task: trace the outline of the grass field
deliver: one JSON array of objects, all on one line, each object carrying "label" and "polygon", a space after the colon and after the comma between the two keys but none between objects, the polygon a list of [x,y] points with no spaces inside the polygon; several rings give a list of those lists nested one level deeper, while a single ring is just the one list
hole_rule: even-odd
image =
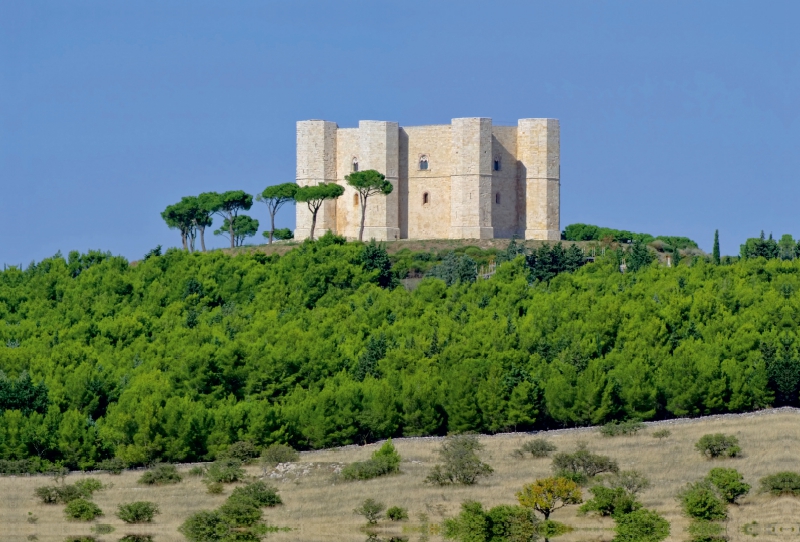
[{"label": "grass field", "polygon": [[[800,471],[800,411],[781,409],[752,414],[680,421],[649,426],[636,436],[607,438],[590,429],[552,431],[536,435],[548,437],[561,451],[573,451],[579,441],[586,441],[593,452],[612,456],[624,470],[637,469],[649,477],[653,485],[641,495],[645,506],[659,511],[671,522],[671,541],[687,540],[688,520],[681,515],[674,496],[688,482],[702,478],[713,466],[735,466],[755,489],[736,506],[731,506],[726,524],[729,540],[800,540],[800,499],[771,497],[755,493],[760,477],[783,470]],[[422,482],[435,461],[439,439],[399,439],[394,442],[403,459],[400,475],[359,482],[335,482],[333,472],[343,464],[368,458],[378,445],[345,448],[303,453],[298,464],[267,473],[284,500],[285,505],[265,511],[270,524],[291,527],[293,531],[269,535],[268,541],[364,541],[367,537],[360,529],[364,520],[351,511],[367,497],[408,508],[411,518],[409,522],[381,522],[380,537],[407,536],[410,542],[427,539],[419,530],[424,515],[432,525],[458,512],[461,501],[474,498],[489,506],[515,503],[514,493],[525,483],[550,475],[550,459],[516,459],[511,452],[532,436],[527,434],[507,434],[480,438],[486,447],[481,455],[495,470],[494,475],[471,487],[432,487]],[[69,484],[84,476],[94,476],[114,487],[96,494],[94,500],[107,514],[98,522],[112,524],[117,530],[98,539],[114,542],[126,534],[153,534],[155,542],[182,540],[176,529],[191,512],[220,505],[232,488],[217,496],[208,495],[199,478],[187,478],[178,485],[153,488],[136,484],[141,472],[129,471],[117,476],[102,474],[72,474],[66,478]],[[35,487],[54,483],[51,478],[41,477],[0,477],[0,540],[23,541],[33,534],[41,541],[62,541],[68,536],[91,533],[89,524],[65,521],[61,505],[40,505],[32,494]],[[613,520],[577,516],[575,506],[555,512],[551,518],[571,525],[576,530],[556,539],[563,542],[612,540]],[[742,458],[708,461],[695,451],[693,445],[704,433],[721,432],[738,435],[744,453]],[[147,499],[158,503],[162,512],[151,525],[127,526],[114,516],[118,503]],[[662,442],[651,436],[652,431],[667,427],[673,434]],[[260,467],[248,467],[250,475],[262,476]],[[29,511],[39,518],[33,525],[27,521]],[[441,540],[434,532],[427,540]]]}]

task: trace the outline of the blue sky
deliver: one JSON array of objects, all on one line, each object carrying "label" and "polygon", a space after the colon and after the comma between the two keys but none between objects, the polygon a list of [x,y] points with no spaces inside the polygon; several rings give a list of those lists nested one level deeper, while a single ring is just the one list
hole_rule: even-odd
[{"label": "blue sky", "polygon": [[[155,245],[178,246],[179,235],[165,226],[158,213],[182,196],[212,190],[244,189],[254,194],[270,184],[294,181],[295,121],[318,117],[354,127],[359,119],[395,120],[404,125],[447,123],[453,117],[488,116],[498,124],[514,124],[519,117],[559,117],[562,137],[562,227],[577,221],[658,234],[690,236],[710,252],[714,229],[719,228],[723,253],[736,254],[742,241],[761,232],[800,235],[796,208],[800,200],[798,100],[800,93],[800,40],[797,36],[800,3],[715,1],[613,2],[471,2],[325,2],[0,1],[0,261],[23,265],[61,251],[103,249],[136,260]],[[293,208],[284,209],[278,226],[294,227]],[[267,225],[266,207],[258,203],[251,214]],[[223,238],[213,238],[211,246],[225,246]]]}]

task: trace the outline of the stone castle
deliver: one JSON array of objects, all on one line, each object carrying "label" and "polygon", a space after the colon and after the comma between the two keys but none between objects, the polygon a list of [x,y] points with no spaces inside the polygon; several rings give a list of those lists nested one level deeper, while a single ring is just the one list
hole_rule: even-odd
[{"label": "stone castle", "polygon": [[[365,220],[364,239],[388,240],[405,239],[482,239],[519,237],[525,239],[560,240],[560,131],[557,119],[519,119],[517,126],[494,126],[490,118],[456,118],[448,125],[401,127],[394,121],[360,121],[357,128],[339,128],[335,122],[311,120],[297,122],[297,159],[296,182],[302,186],[334,181],[345,187],[345,194],[336,200],[326,201],[317,214],[315,237],[327,230],[349,238],[357,238],[361,216],[358,194],[346,184],[345,176],[354,171],[373,169],[383,173],[395,188],[390,195],[373,196],[368,200]],[[312,216],[305,205],[298,204],[295,238],[300,240],[309,237]]]}]

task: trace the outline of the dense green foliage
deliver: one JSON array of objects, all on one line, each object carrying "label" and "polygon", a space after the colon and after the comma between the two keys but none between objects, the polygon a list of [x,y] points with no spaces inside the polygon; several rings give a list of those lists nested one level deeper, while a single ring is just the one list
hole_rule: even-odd
[{"label": "dense green foliage", "polygon": [[760,480],[760,491],[769,493],[776,496],[781,495],[785,495],[800,496],[800,474],[795,472],[786,471],[766,476]]},{"label": "dense green foliage", "polygon": [[135,501],[137,502],[125,503],[118,505],[117,517],[126,523],[147,523],[152,522],[154,516],[160,513],[157,504],[149,501]]},{"label": "dense green foliage", "polygon": [[94,503],[83,498],[79,498],[69,501],[67,504],[64,511],[66,518],[71,519],[85,521],[91,521],[98,517],[103,515],[102,510]]},{"label": "dense green foliage", "polygon": [[386,505],[371,498],[367,498],[358,508],[354,509],[354,513],[360,515],[364,516],[368,524],[372,525],[376,524],[383,514],[383,512],[386,508]]},{"label": "dense green foliage", "polygon": [[216,461],[209,466],[205,474],[206,481],[209,483],[233,483],[241,480],[247,475],[240,460],[231,458],[227,458]]},{"label": "dense green foliage", "polygon": [[644,424],[639,419],[630,419],[632,420],[616,421],[618,420],[612,421],[602,426],[599,431],[602,435],[607,437],[622,436],[631,436],[636,434],[645,428]]},{"label": "dense green foliage", "polygon": [[444,530],[444,537],[462,542],[527,542],[538,539],[537,528],[539,522],[532,510],[519,506],[500,505],[485,511],[481,503],[474,501],[465,501],[458,516],[446,519],[443,524]]},{"label": "dense green foliage", "polygon": [[669,536],[670,530],[669,522],[654,511],[645,509],[640,509],[617,518],[615,527],[616,535],[612,542],[659,542],[665,539]]},{"label": "dense green foliage", "polygon": [[741,454],[741,449],[738,443],[738,438],[733,435],[727,435],[721,433],[707,434],[700,438],[694,447],[703,455],[711,459],[722,457],[736,457]]},{"label": "dense green foliage", "polygon": [[548,457],[550,453],[556,451],[557,447],[548,440],[540,438],[525,442],[521,447],[512,453],[517,457],[523,458],[528,454],[535,458],[539,458]]},{"label": "dense green foliage", "polygon": [[365,461],[352,463],[344,467],[341,472],[341,476],[346,480],[364,480],[390,474],[398,473],[401,457],[389,439],[379,449],[374,452],[369,460]]},{"label": "dense green foliage", "polygon": [[655,237],[649,234],[643,233],[636,233],[626,230],[621,230],[596,226],[587,224],[575,223],[567,226],[563,233],[563,239],[570,241],[602,241],[628,243],[637,241],[644,244],[648,244],[657,240],[661,241],[672,249],[697,248],[697,243],[690,239],[685,237],[673,236],[659,236]]},{"label": "dense green foliage", "polygon": [[166,485],[179,483],[182,481],[182,477],[175,466],[170,464],[158,464],[146,472],[139,478],[138,482],[147,485]]},{"label": "dense green foliage", "polygon": [[725,519],[727,516],[726,503],[718,494],[713,485],[707,480],[703,480],[689,485],[677,496],[686,515],[694,519],[709,521]]},{"label": "dense green foliage", "polygon": [[274,467],[281,463],[288,463],[297,461],[300,456],[298,452],[288,445],[280,443],[273,443],[265,448],[262,452],[261,459],[264,466]]},{"label": "dense green foliage", "polygon": [[613,256],[570,272],[539,274],[523,254],[502,264],[489,280],[457,281],[450,287],[438,279],[425,279],[412,292],[386,281],[386,262],[377,247],[369,269],[363,245],[328,236],[276,256],[168,251],[131,266],[124,259],[100,252],[49,258],[24,270],[9,268],[0,274],[0,394],[0,459],[7,470],[50,470],[56,461],[73,468],[88,468],[115,456],[128,465],[216,459],[234,442],[249,441],[260,448],[279,441],[303,449],[405,436],[576,426],[635,418],[643,420],[752,410],[772,405],[797,404],[800,367],[796,322],[800,316],[800,262],[753,258],[718,267],[700,260],[671,269],[654,265],[621,275]]},{"label": "dense green foliage", "polygon": [[619,467],[617,461],[607,456],[598,455],[593,453],[586,448],[585,444],[581,443],[576,451],[572,453],[563,452],[556,454],[553,458],[553,463],[552,467],[556,476],[567,478],[577,483],[582,484],[601,473],[615,473],[619,472]]},{"label": "dense green foliage", "polygon": [[728,503],[735,503],[738,498],[748,493],[752,487],[744,481],[742,474],[736,470],[731,468],[713,468],[709,473],[706,478],[717,490],[721,498]]},{"label": "dense green foliage", "polygon": [[628,514],[641,508],[641,504],[638,500],[635,495],[620,487],[610,488],[599,485],[595,485],[588,490],[592,494],[592,498],[586,501],[580,508],[580,513],[585,513],[594,512],[602,516],[610,516],[617,517],[621,515]]},{"label": "dense green foliage", "polygon": [[409,518],[407,509],[397,506],[392,506],[387,510],[386,514],[387,518],[393,521],[398,521],[410,519]]},{"label": "dense green foliage", "polygon": [[79,498],[90,499],[94,493],[105,488],[101,482],[95,478],[87,478],[72,484],[62,484],[51,486],[47,486],[37,487],[34,491],[35,495],[41,500],[43,504],[66,504]]}]

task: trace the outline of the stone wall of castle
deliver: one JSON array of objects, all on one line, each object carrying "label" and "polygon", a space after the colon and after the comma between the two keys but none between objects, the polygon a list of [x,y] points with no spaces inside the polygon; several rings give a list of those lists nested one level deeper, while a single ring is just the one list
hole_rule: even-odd
[{"label": "stone wall of castle", "polygon": [[[389,196],[372,196],[367,203],[364,238],[380,240],[454,238],[478,239],[519,237],[529,239],[556,240],[560,238],[560,175],[559,122],[554,119],[521,119],[516,126],[493,126],[489,118],[458,118],[448,125],[399,127],[397,123],[382,121],[360,121],[358,128],[338,128],[335,123],[320,120],[302,121],[297,123],[297,182],[302,186],[335,181],[345,187],[345,194],[336,201],[327,202],[318,213],[315,236],[327,230],[351,238],[358,238],[361,210],[357,193],[346,184],[345,176],[355,170],[375,169],[384,174],[395,188]],[[310,233],[311,215],[305,204],[298,204],[295,238],[304,240]]]}]

